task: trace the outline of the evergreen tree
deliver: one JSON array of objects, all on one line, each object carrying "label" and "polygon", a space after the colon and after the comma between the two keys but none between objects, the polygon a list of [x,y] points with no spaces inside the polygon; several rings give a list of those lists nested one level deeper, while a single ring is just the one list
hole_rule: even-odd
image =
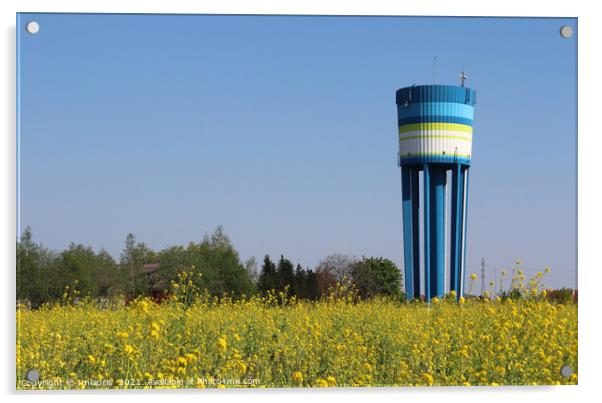
[{"label": "evergreen tree", "polygon": [[307,270],[305,276],[303,297],[311,300],[315,300],[319,299],[321,295],[319,287],[318,277],[315,271],[311,270]]},{"label": "evergreen tree", "polygon": [[305,285],[306,277],[306,271],[302,268],[300,264],[297,264],[294,275],[294,279],[293,284],[291,288],[292,293],[299,298],[305,298],[305,293],[306,283]]},{"label": "evergreen tree", "polygon": [[276,267],[274,263],[270,259],[269,255],[265,255],[263,264],[260,275],[258,281],[258,290],[264,293],[271,290],[275,290],[277,287],[277,278]]},{"label": "evergreen tree", "polygon": [[278,263],[277,272],[278,286],[278,290],[282,291],[288,286],[290,291],[294,284],[294,267],[291,261],[285,258],[282,254]]}]

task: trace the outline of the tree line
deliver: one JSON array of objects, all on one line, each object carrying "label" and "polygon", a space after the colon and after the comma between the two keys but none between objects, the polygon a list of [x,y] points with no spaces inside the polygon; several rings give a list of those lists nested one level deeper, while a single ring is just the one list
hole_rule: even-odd
[{"label": "tree line", "polygon": [[103,298],[122,296],[128,299],[144,296],[160,297],[169,294],[171,284],[183,270],[200,274],[192,278],[196,287],[218,297],[227,295],[234,298],[272,291],[303,299],[317,300],[339,284],[352,285],[360,297],[369,298],[378,295],[386,295],[396,298],[403,297],[401,272],[391,260],[380,257],[363,257],[359,259],[346,255],[334,254],[327,257],[312,269],[293,263],[282,254],[276,263],[266,254],[260,269],[254,257],[243,262],[228,237],[220,227],[197,243],[191,241],[185,246],[171,246],[156,252],[142,242],[137,242],[133,234],[128,234],[118,261],[105,250],[95,252],[91,247],[73,243],[65,250],[55,251],[33,241],[33,234],[28,226],[17,241],[16,294],[17,300],[36,306],[63,298],[66,292],[75,292],[80,296]]}]

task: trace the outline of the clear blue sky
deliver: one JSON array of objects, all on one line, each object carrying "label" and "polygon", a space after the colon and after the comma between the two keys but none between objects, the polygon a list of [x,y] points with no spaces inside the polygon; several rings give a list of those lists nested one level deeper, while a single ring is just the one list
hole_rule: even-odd
[{"label": "clear blue sky", "polygon": [[[197,240],[221,224],[243,258],[283,255],[310,268],[332,252],[389,257],[402,268],[401,183],[396,161],[397,143],[395,90],[406,85],[433,83],[433,56],[438,58],[436,84],[457,84],[460,70],[468,72],[467,85],[477,90],[468,223],[467,271],[478,272],[482,256],[492,266],[510,266],[518,258],[526,268],[552,267],[546,286],[574,286],[576,269],[576,38],[562,39],[558,30],[565,23],[577,28],[575,19],[364,17],[321,17],[22,14],[20,25],[20,229],[31,226],[35,239],[52,248],[63,249],[72,241],[106,249],[117,258],[128,231],[155,249]],[[38,20],[41,29],[37,35],[25,34],[23,26],[29,20]]]}]

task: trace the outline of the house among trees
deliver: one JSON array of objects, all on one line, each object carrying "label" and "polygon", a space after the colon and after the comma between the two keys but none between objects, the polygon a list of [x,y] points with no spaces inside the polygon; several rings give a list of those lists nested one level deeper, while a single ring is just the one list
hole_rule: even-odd
[{"label": "house among trees", "polygon": [[160,264],[158,263],[147,263],[143,264],[141,272],[148,275],[156,271],[160,268]]}]

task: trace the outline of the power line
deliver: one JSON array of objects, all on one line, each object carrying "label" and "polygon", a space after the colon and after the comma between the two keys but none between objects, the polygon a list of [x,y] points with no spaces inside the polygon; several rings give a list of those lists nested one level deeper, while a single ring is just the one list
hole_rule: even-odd
[{"label": "power line", "polygon": [[541,267],[528,267],[524,266],[521,264],[517,265],[516,263],[508,263],[504,264],[500,263],[493,263],[489,262],[488,261],[487,266],[491,267],[495,267],[509,269],[515,269],[513,268],[524,270],[543,270],[550,265],[546,265]]},{"label": "power line", "polygon": [[485,291],[486,284],[485,283],[485,261],[484,257],[482,257],[481,262],[481,295],[483,295]]},{"label": "power line", "polygon": [[[514,269],[519,269],[523,271],[544,271],[546,266],[540,267],[525,267],[521,265],[505,264],[507,265],[501,264],[493,264],[488,262],[487,265],[488,268],[502,269],[503,270],[510,271]],[[559,269],[551,267],[552,271],[559,271]]]}]

